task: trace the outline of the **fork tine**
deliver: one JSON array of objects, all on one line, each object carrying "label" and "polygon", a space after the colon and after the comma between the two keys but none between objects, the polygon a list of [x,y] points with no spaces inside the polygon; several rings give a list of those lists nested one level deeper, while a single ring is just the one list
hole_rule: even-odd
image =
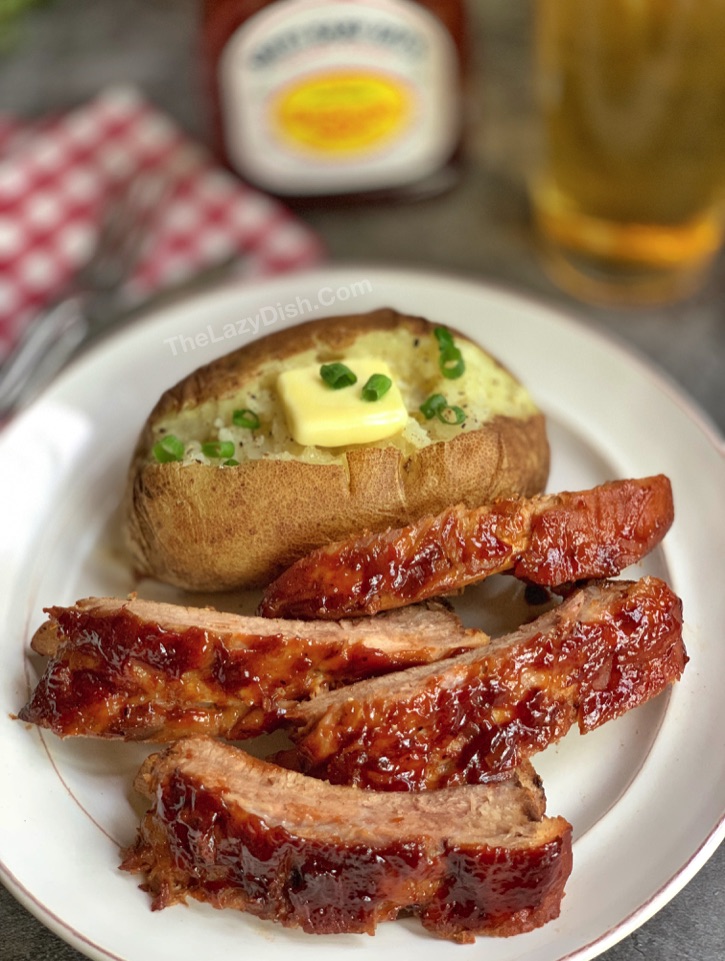
[{"label": "fork tine", "polygon": [[129,275],[138,262],[145,246],[144,241],[156,213],[172,189],[168,179],[158,174],[143,173],[118,184],[112,194],[100,226],[92,254],[77,276],[77,284],[95,291],[106,291],[118,287]]}]

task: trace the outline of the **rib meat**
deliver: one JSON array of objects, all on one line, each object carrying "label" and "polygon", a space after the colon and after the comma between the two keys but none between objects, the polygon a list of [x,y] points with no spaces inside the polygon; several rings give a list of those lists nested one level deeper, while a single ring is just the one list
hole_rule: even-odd
[{"label": "rib meat", "polygon": [[295,563],[267,588],[258,612],[269,617],[338,618],[387,610],[451,592],[496,573],[508,571],[529,582],[552,587],[583,580],[617,576],[625,567],[641,559],[660,542],[674,520],[671,484],[663,474],[642,479],[613,481],[585,491],[543,495],[527,499],[501,501],[491,506],[471,509],[460,505],[402,528],[338,543],[316,550]]},{"label": "rib meat", "polygon": [[276,728],[292,703],[343,684],[456,653],[488,641],[486,634],[464,628],[456,615],[438,603],[356,621],[318,623],[270,620],[133,599],[90,598],[69,607],[48,608],[49,620],[38,630],[33,642],[34,650],[52,656],[29,702],[18,717],[50,729],[60,736],[79,735],[163,741],[191,734],[207,733],[238,739]]},{"label": "rib meat", "polygon": [[403,909],[412,909],[431,933],[457,941],[473,941],[476,934],[511,935],[530,930],[556,917],[571,864],[571,826],[562,818],[544,818],[545,801],[539,780],[528,765],[502,781],[419,794],[381,794],[327,784],[281,768],[209,738],[185,739],[146,760],[137,779],[137,789],[151,802],[133,846],[124,854],[122,869],[143,874],[155,910],[193,897],[219,908],[231,907],[311,933],[374,933],[377,922],[394,919]]},{"label": "rib meat", "polygon": [[333,782],[383,790],[417,790],[478,781],[516,767],[522,760],[562,737],[576,723],[583,734],[653,697],[681,676],[687,657],[683,643],[681,602],[663,581],[649,577],[636,582],[616,581],[592,584],[571,594],[562,604],[513,633],[491,641],[489,645],[434,665],[412,668],[388,677],[361,682],[297,706],[289,718],[300,727],[291,734],[296,743],[298,769]]}]

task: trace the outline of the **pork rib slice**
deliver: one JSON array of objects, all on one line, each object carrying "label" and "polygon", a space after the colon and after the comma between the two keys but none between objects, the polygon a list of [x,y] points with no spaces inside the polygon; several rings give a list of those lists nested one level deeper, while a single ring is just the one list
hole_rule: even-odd
[{"label": "pork rib slice", "polygon": [[514,768],[524,759],[561,738],[575,723],[583,734],[650,699],[680,677],[688,657],[683,643],[681,602],[663,581],[649,576],[637,582],[615,581],[592,584],[571,594],[562,604],[511,634],[491,641],[487,647],[460,655],[438,664],[407,669],[392,676],[360,682],[295,707],[289,719],[299,727],[290,734],[296,743],[296,758],[291,766],[331,782],[385,790],[414,791],[477,781]]},{"label": "pork rib slice", "polygon": [[544,586],[553,587],[587,579],[613,577],[655,548],[670,527],[674,516],[671,484],[663,474],[641,479],[611,481],[590,490],[543,495],[527,499],[502,501],[490,506],[471,509],[459,505],[405,527],[329,545],[301,558],[266,589],[258,612],[271,617],[335,618],[374,613],[455,591],[493,574],[509,571],[520,578]]},{"label": "pork rib slice", "polygon": [[36,632],[33,648],[52,657],[19,719],[48,728],[60,736],[77,735],[164,741],[191,734],[207,733],[239,739],[276,728],[292,703],[346,683],[453,654],[488,641],[486,634],[464,628],[457,616],[441,604],[433,604],[345,623],[278,621],[136,599],[89,598],[68,607],[48,608],[49,620]]},{"label": "pork rib slice", "polygon": [[511,935],[533,929],[556,917],[571,866],[571,827],[565,819],[544,817],[545,800],[539,780],[528,764],[503,781],[420,794],[382,794],[327,784],[254,758],[239,749],[205,737],[182,740],[144,762],[135,786],[152,804],[143,819],[135,843],[123,854],[122,869],[144,875],[142,887],[153,895],[153,910],[193,897],[219,908],[234,908],[311,933],[374,933],[377,922],[394,919],[403,909],[412,909],[431,933],[457,941],[473,941],[476,934]]}]

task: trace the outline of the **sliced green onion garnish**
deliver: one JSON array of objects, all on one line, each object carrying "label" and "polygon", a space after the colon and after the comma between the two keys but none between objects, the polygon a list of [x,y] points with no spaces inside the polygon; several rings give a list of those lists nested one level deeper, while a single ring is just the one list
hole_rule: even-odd
[{"label": "sliced green onion garnish", "polygon": [[453,347],[441,349],[439,357],[439,368],[444,377],[448,379],[455,379],[461,376],[465,369],[465,364],[460,349]]},{"label": "sliced green onion garnish", "polygon": [[259,428],[260,424],[260,420],[256,413],[249,409],[242,409],[233,411],[232,420],[233,424],[236,426],[253,430]]},{"label": "sliced green onion garnish", "polygon": [[427,419],[432,419],[441,408],[447,406],[446,398],[441,394],[433,394],[421,405],[419,409]]},{"label": "sliced green onion garnish", "polygon": [[447,328],[441,327],[435,327],[434,334],[439,346],[439,368],[444,377],[448,379],[456,379],[463,374],[465,367],[461,351],[455,344],[453,336]]},{"label": "sliced green onion garnish", "polygon": [[334,362],[329,364],[323,364],[320,368],[320,375],[323,381],[333,389],[339,389],[353,385],[357,382],[357,377],[350,368],[343,364],[338,362]]},{"label": "sliced green onion garnish", "polygon": [[182,460],[184,455],[184,443],[174,435],[168,434],[158,441],[154,446],[152,450],[154,456],[158,462],[163,463],[173,462]]},{"label": "sliced green onion garnish", "polygon": [[233,458],[224,461],[222,466],[231,467],[235,466],[239,466],[240,462]]},{"label": "sliced green onion garnish", "polygon": [[231,441],[211,441],[202,443],[201,448],[202,452],[206,457],[215,458],[222,458],[227,459],[233,456],[234,452],[234,443]]},{"label": "sliced green onion garnish", "polygon": [[462,408],[454,405],[452,406],[444,406],[436,411],[436,415],[442,423],[453,426],[461,424],[465,419],[465,413]]},{"label": "sliced green onion garnish", "polygon": [[376,401],[383,397],[390,389],[392,385],[392,379],[383,374],[375,373],[368,380],[362,389],[362,398],[367,401]]},{"label": "sliced green onion garnish", "polygon": [[447,328],[443,327],[436,327],[434,330],[434,335],[438,341],[439,347],[442,350],[450,349],[455,347],[453,336]]}]

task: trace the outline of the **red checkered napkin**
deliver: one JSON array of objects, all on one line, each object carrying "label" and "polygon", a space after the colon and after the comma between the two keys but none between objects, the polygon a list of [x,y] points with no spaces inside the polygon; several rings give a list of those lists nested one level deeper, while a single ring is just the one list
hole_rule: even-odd
[{"label": "red checkered napkin", "polygon": [[270,275],[311,265],[322,259],[322,247],[314,234],[276,201],[246,186],[230,173],[216,166],[206,151],[183,135],[173,122],[150,105],[134,88],[110,88],[86,105],[64,115],[28,125],[0,116],[0,359],[18,335],[23,325],[50,301],[59,296],[91,250],[105,203],[117,183],[138,171],[156,172],[171,184],[150,228],[141,260],[123,292],[129,307],[151,294],[189,278],[194,273],[237,254],[242,258],[244,276]]}]

